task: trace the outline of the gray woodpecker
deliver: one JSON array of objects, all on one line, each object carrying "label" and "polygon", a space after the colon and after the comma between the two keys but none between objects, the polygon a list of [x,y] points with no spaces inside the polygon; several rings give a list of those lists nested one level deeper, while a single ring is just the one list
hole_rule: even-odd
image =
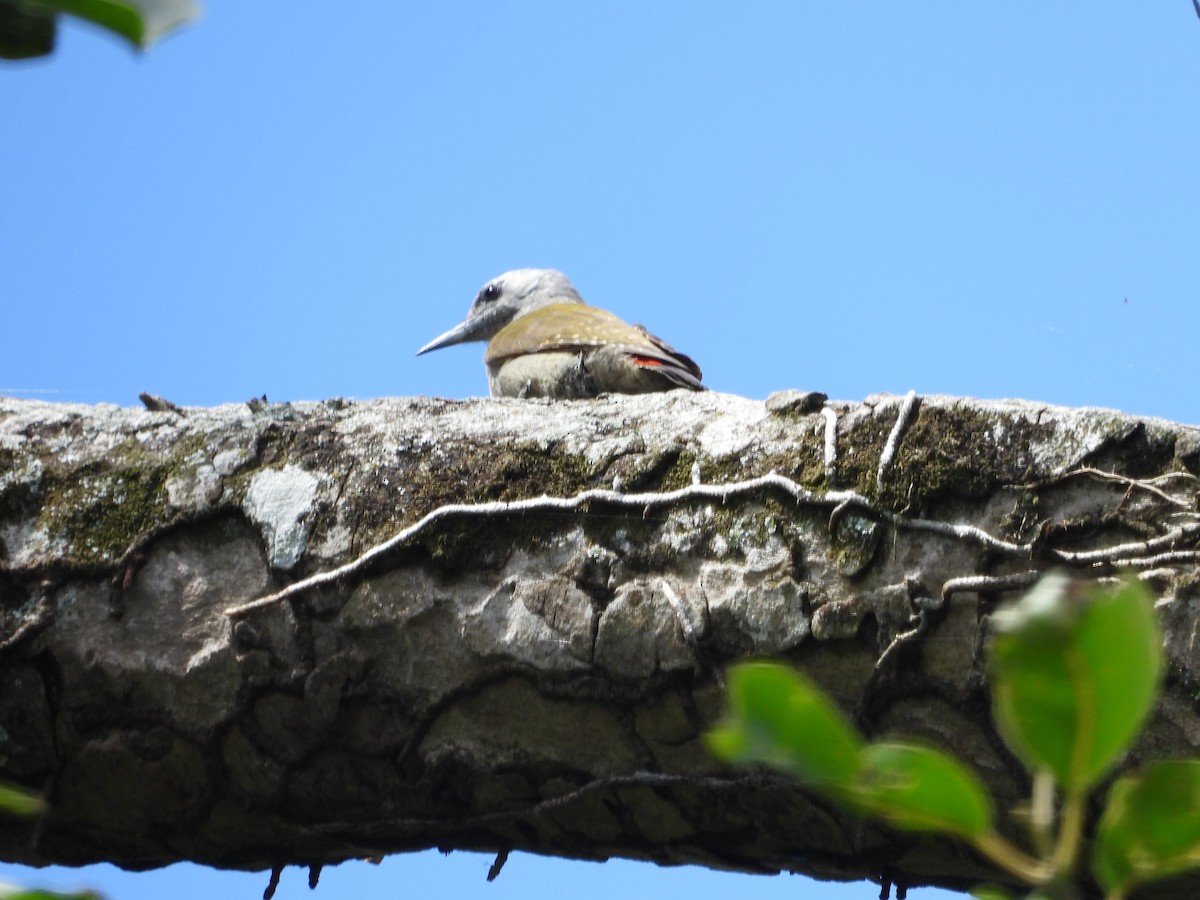
[{"label": "gray woodpecker", "polygon": [[566,276],[556,270],[518,269],[490,280],[479,292],[463,322],[420,348],[418,355],[455,344],[474,341],[489,342],[484,356],[492,397],[574,399],[594,397],[603,393],[641,393],[682,388],[703,392],[702,373],[694,361],[638,325],[630,325],[609,312],[586,305]]}]

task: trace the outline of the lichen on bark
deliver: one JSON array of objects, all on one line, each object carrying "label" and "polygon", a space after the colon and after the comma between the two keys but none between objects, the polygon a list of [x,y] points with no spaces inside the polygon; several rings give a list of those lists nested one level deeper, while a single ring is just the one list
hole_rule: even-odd
[{"label": "lichen on bark", "polygon": [[154,866],[181,860],[248,868],[318,863],[430,847],[528,851],[597,859],[618,855],[658,862],[962,887],[996,874],[944,841],[903,836],[853,818],[771,774],[726,769],[706,754],[700,737],[721,712],[723,667],[750,656],[777,656],[801,666],[872,734],[901,732],[938,743],[968,759],[1006,805],[1026,795],[1029,784],[991,729],[982,663],[991,609],[1040,572],[1058,565],[1095,578],[1132,568],[1158,592],[1172,672],[1158,713],[1130,760],[1196,754],[1200,741],[1196,648],[1199,430],[1107,411],[935,397],[838,402],[790,391],[759,402],[715,393],[673,393],[572,402],[406,399],[158,411],[0,400],[0,776],[47,791],[53,809],[42,823],[0,821],[0,856],[17,862]]}]

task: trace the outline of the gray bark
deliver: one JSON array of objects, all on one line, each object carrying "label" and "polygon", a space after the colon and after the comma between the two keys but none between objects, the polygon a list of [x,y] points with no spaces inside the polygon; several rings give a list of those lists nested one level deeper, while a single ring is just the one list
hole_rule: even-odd
[{"label": "gray bark", "polygon": [[[861,821],[772,773],[728,768],[707,755],[700,736],[722,713],[722,668],[747,657],[783,657],[808,671],[871,735],[902,734],[932,741],[969,761],[1007,811],[1027,796],[1030,784],[991,726],[983,663],[990,610],[1054,565],[1096,578],[1132,568],[1158,592],[1171,668],[1157,715],[1126,762],[1198,754],[1196,645],[1199,429],[1107,411],[937,397],[835,403],[790,391],[761,402],[725,395],[676,392],[575,402],[411,399],[152,410],[0,400],[0,776],[44,791],[53,808],[40,822],[0,817],[0,858],[32,864],[108,862],[139,869],[185,860],[238,869],[322,864],[430,847],[525,851],[598,860],[612,856],[740,870],[963,887],[998,874],[954,843]],[[1194,882],[1155,896],[1193,896]]]}]

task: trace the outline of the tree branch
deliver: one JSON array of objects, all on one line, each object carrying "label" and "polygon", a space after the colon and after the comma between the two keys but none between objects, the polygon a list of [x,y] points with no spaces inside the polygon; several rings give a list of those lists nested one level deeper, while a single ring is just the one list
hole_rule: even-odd
[{"label": "tree branch", "polygon": [[412,399],[174,410],[0,401],[0,776],[48,791],[52,810],[41,824],[0,820],[0,855],[15,862],[155,866],[182,860],[246,868],[325,864],[429,847],[535,852],[598,859],[612,856],[831,878],[872,878],[959,888],[999,876],[987,862],[945,842],[861,822],[775,776],[725,769],[704,752],[701,736],[721,712],[723,666],[751,656],[783,657],[802,667],[871,733],[921,736],[960,755],[981,774],[1005,810],[1028,796],[1029,782],[991,729],[981,652],[992,607],[1055,565],[1101,579],[1132,567],[1158,591],[1172,673],[1159,713],[1130,760],[1197,754],[1197,652],[1192,641],[1199,532],[1200,430],[1106,411],[914,396],[822,405],[820,395],[783,392],[762,403],[721,394],[677,393],[571,402]]}]

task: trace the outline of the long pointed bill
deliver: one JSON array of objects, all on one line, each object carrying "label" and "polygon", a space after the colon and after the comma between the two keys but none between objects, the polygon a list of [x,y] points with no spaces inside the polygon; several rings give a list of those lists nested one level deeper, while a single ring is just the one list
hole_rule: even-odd
[{"label": "long pointed bill", "polygon": [[417,356],[441,348],[473,340],[480,324],[478,321],[466,320],[428,343],[417,351]]}]

